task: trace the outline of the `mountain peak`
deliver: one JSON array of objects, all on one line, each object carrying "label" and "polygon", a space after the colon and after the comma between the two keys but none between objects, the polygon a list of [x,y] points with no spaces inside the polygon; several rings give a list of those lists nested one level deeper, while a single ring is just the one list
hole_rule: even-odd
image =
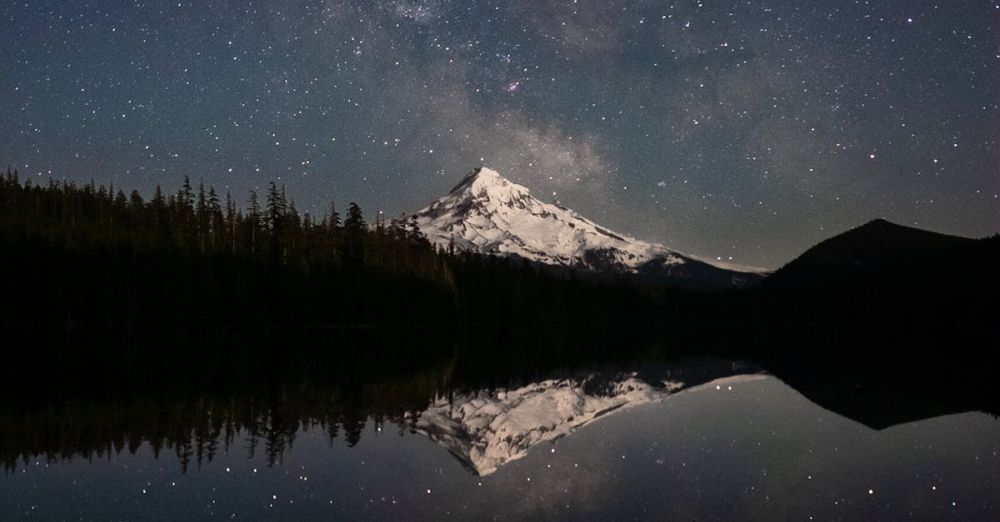
[{"label": "mountain peak", "polygon": [[880,243],[891,242],[906,249],[913,249],[936,248],[942,245],[950,245],[955,242],[970,241],[969,239],[916,228],[891,222],[882,218],[877,218],[866,223],[827,240],[827,242],[843,242],[848,239],[855,238],[871,238],[865,241],[876,241]]},{"label": "mountain peak", "polygon": [[526,196],[531,193],[527,188],[510,181],[496,171],[486,167],[480,167],[473,170],[468,174],[453,188],[448,193],[452,195],[466,193],[475,197],[485,197],[490,199],[512,193],[521,194]]},{"label": "mountain peak", "polygon": [[862,225],[857,227],[857,229],[886,229],[909,228],[895,223],[894,223],[883,218],[877,218],[867,222]]}]

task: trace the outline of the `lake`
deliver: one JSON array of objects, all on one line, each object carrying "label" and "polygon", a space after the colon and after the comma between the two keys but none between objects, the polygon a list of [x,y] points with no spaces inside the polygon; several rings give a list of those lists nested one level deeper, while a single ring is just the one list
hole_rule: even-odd
[{"label": "lake", "polygon": [[[866,418],[867,425],[824,408],[750,362],[701,360],[547,373],[545,378],[480,388],[445,389],[422,385],[400,391],[397,384],[364,387],[352,398],[341,389],[316,391],[305,385],[268,391],[265,398],[221,394],[135,400],[110,399],[74,400],[47,409],[7,408],[0,433],[7,473],[0,475],[0,519],[79,520],[315,519],[440,520],[444,519],[793,520],[1000,520],[1000,419],[975,411],[912,419],[885,426]],[[874,401],[864,409],[893,416],[893,401]]]}]

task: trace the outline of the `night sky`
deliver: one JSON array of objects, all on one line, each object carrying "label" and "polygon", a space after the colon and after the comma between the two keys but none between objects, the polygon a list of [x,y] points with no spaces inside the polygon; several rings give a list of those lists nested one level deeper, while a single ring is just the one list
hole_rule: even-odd
[{"label": "night sky", "polygon": [[354,199],[372,216],[380,209],[389,217],[418,209],[444,193],[472,168],[487,164],[546,200],[554,199],[611,228],[686,252],[774,269],[822,239],[876,217],[949,233],[978,237],[1000,232],[1000,3],[987,0],[895,1],[528,1],[172,1],[0,0],[0,160],[43,182],[50,178],[109,183],[150,194],[156,184],[175,191],[184,175],[231,191],[244,201],[247,190],[280,179],[300,209],[324,214],[332,198],[342,207]]}]

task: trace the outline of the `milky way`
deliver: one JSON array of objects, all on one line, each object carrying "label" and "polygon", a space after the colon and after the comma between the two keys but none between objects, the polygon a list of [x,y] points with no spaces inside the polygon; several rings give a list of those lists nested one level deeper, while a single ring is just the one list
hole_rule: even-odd
[{"label": "milky way", "polygon": [[1000,231],[1000,5],[992,1],[596,2],[541,0],[518,2],[464,1],[119,1],[0,1],[0,160],[39,180],[97,181],[149,193],[157,183],[173,191],[185,174],[242,195],[251,188],[279,178],[301,209],[322,213],[331,199],[394,215],[419,208],[444,193],[468,171],[483,164],[614,229],[686,252],[774,268],[819,240],[876,217],[955,234],[982,236]]}]

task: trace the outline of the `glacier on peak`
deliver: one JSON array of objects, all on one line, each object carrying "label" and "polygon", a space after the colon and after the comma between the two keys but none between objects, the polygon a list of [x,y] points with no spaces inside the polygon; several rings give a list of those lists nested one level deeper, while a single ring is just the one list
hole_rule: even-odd
[{"label": "glacier on peak", "polygon": [[483,167],[471,171],[448,194],[413,214],[416,224],[431,242],[444,248],[487,254],[514,256],[535,262],[599,271],[640,274],[656,273],[680,279],[711,278],[737,284],[741,281],[760,277],[759,270],[725,265],[679,253],[659,244],[645,242],[610,230],[558,204],[544,202],[532,196],[528,188],[510,181],[494,170]]}]

